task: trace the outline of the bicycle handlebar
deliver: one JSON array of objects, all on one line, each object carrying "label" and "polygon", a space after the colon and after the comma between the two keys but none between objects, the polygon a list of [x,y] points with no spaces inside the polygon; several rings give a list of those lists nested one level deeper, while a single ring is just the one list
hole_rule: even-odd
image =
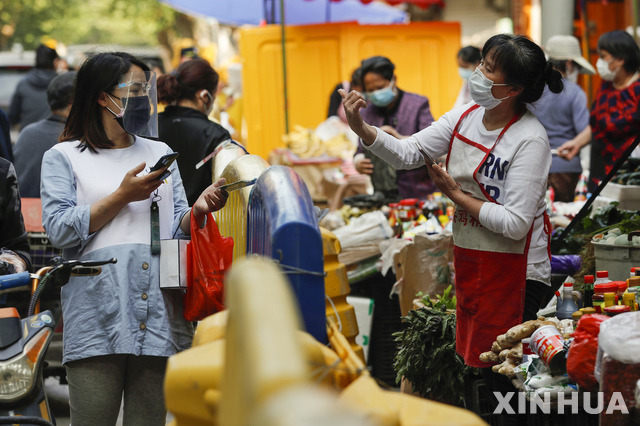
[{"label": "bicycle handlebar", "polygon": [[23,272],[5,275],[0,276],[0,291],[5,290],[19,288],[17,287],[29,286],[31,277],[30,272]]}]

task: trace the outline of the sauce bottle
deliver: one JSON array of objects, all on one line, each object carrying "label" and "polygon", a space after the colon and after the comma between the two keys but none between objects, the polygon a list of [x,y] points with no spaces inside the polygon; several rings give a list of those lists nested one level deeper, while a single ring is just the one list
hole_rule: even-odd
[{"label": "sauce bottle", "polygon": [[594,275],[584,275],[584,290],[583,307],[591,307],[593,306],[592,302],[592,298],[594,293]]},{"label": "sauce bottle", "polygon": [[564,319],[572,319],[572,314],[577,311],[578,311],[578,307],[574,301],[572,292],[573,290],[573,283],[565,282],[563,286],[562,301],[561,305],[556,307],[556,317],[561,320]]}]

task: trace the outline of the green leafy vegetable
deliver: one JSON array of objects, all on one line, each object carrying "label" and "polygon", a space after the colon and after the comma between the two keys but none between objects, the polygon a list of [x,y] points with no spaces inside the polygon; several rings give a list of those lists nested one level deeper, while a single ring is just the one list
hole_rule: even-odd
[{"label": "green leafy vegetable", "polygon": [[465,365],[462,359],[455,351],[455,336],[456,320],[455,315],[436,308],[421,308],[409,312],[407,316],[403,317],[403,327],[401,331],[394,333],[395,340],[398,346],[398,351],[395,356],[394,365],[398,381],[405,379],[411,383],[413,390],[423,397],[460,406],[464,395],[464,384],[469,375],[475,375],[480,372],[476,369]]}]

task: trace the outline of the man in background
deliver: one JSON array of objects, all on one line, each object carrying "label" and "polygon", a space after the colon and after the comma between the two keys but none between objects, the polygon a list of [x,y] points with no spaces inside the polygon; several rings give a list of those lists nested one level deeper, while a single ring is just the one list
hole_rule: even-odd
[{"label": "man in background", "polygon": [[58,142],[58,138],[64,128],[71,106],[76,72],[68,72],[53,78],[46,91],[48,105],[50,109],[49,117],[31,124],[23,129],[18,138],[14,151],[15,160],[14,164],[18,178],[19,191],[22,197],[40,198],[40,186],[42,158],[45,152]]},{"label": "man in background", "polygon": [[46,91],[49,84],[57,74],[56,69],[59,63],[63,62],[55,50],[43,44],[36,49],[36,59],[35,68],[29,71],[27,74],[18,84],[12,98],[9,110],[9,118],[11,125],[19,124],[20,130],[32,123],[45,118],[49,114],[49,110]]}]

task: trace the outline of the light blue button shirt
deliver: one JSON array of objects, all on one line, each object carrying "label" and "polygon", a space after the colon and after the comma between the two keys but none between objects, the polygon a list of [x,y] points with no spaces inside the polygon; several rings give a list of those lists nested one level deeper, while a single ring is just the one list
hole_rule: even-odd
[{"label": "light blue button shirt", "polygon": [[[93,356],[112,354],[126,354],[160,356],[169,356],[190,346],[193,335],[193,326],[183,318],[182,290],[159,290],[159,255],[150,255],[150,244],[114,244],[83,253],[83,249],[101,230],[89,235],[90,205],[77,205],[78,179],[89,179],[85,176],[78,176],[69,157],[54,147],[44,154],[42,166],[41,194],[43,211],[43,224],[53,245],[63,249],[64,259],[101,260],[117,257],[118,263],[103,266],[100,276],[74,277],[61,290],[62,307],[64,320],[64,363]],[[174,238],[188,238],[179,227],[181,219],[189,210],[177,165],[171,165],[171,180],[173,199],[173,223],[169,224]],[[162,149],[158,156],[172,151],[164,144],[136,137],[136,144],[158,144],[144,146]],[[114,172],[112,179],[119,185],[123,177],[122,173]],[[96,156],[87,149],[80,155]],[[149,165],[158,158],[146,160]],[[111,161],[107,156],[103,156],[104,161]],[[114,164],[114,169],[122,168]]]}]

